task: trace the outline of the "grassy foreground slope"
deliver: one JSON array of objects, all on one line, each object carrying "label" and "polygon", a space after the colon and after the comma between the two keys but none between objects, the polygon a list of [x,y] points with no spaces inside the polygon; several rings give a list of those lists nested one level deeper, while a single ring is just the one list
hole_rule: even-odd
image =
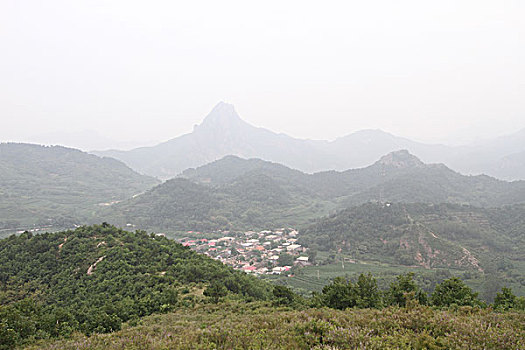
[{"label": "grassy foreground slope", "polygon": [[234,303],[201,306],[191,309],[181,309],[165,315],[155,315],[144,318],[139,326],[129,327],[115,333],[105,335],[99,334],[88,337],[78,334],[67,340],[40,343],[30,349],[227,349],[354,349],[358,348],[379,349],[522,349],[525,344],[525,313],[497,313],[491,310],[466,307],[454,311],[436,310],[428,307],[416,306],[405,308],[390,307],[382,310],[370,309],[350,309],[342,311],[323,308],[319,309],[294,310],[270,307],[260,303]]}]

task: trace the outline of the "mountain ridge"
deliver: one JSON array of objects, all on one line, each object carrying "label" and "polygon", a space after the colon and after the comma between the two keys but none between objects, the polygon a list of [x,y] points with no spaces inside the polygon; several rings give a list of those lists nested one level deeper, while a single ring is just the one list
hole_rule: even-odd
[{"label": "mountain ridge", "polygon": [[142,228],[150,226],[161,229],[186,230],[246,229],[295,226],[307,224],[311,220],[335,210],[371,202],[444,203],[468,204],[483,207],[492,207],[525,202],[525,181],[508,182],[485,176],[464,176],[441,164],[425,164],[407,151],[397,151],[385,156],[371,166],[339,172],[331,171],[308,174],[279,164],[256,159],[245,159],[229,156],[201,167],[187,170],[179,177],[169,180],[137,197],[114,205],[105,214],[111,222],[136,224]]},{"label": "mountain ridge", "polygon": [[108,157],[103,158],[74,149],[60,146],[44,146],[21,143],[1,143],[0,151],[0,229],[18,228],[24,226],[55,224],[69,226],[90,215],[98,206],[129,198],[159,183],[153,178],[138,174],[122,162]]},{"label": "mountain ridge", "polygon": [[[438,144],[427,144],[400,137],[378,129],[365,129],[338,138],[332,141],[300,139],[249,124],[240,117],[232,104],[221,102],[213,108],[200,125],[196,125],[192,132],[169,140],[154,146],[136,148],[128,151],[111,150],[105,151],[92,151],[96,155],[113,157],[122,161],[135,170],[164,180],[177,176],[186,169],[198,167],[230,155],[234,155],[244,158],[258,158],[279,163],[309,173],[331,170],[343,170],[368,166],[383,155],[396,150],[406,149],[428,163],[443,163],[455,170],[467,174],[479,174],[484,173],[503,179],[525,179],[525,160],[506,157],[514,153],[525,152],[525,134],[523,130],[517,133],[478,144],[466,146],[449,146]],[[506,166],[496,166],[506,158]]]}]

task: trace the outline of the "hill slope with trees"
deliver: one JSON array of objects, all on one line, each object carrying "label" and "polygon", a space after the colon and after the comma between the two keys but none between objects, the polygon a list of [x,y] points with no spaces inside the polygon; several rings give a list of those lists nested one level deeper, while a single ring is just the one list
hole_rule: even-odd
[{"label": "hill slope with trees", "polygon": [[142,195],[115,205],[102,215],[109,221],[121,224],[131,223],[143,228],[153,228],[179,230],[252,229],[274,227],[306,226],[314,219],[339,209],[350,207],[369,202],[447,203],[468,204],[483,207],[491,207],[525,202],[525,181],[507,182],[484,176],[464,176],[441,165],[427,165],[406,151],[398,151],[385,156],[370,167],[339,172],[334,171],[312,174],[306,174],[278,164],[255,159],[246,160],[231,156],[199,168],[186,170],[181,177],[169,180]]},{"label": "hill slope with trees", "polygon": [[[34,235],[28,232],[0,240],[0,350],[26,345],[41,348],[105,348],[201,348],[260,347],[309,348],[316,346],[353,347],[354,343],[404,345],[465,346],[472,348],[504,345],[513,349],[520,344],[525,300],[504,287],[496,296],[492,309],[458,278],[454,277],[440,281],[429,296],[415,281],[412,273],[397,276],[387,289],[380,289],[376,279],[370,274],[361,274],[355,279],[337,277],[308,299],[300,297],[284,286],[276,286],[228,267],[158,234],[148,234],[142,231],[127,232],[105,223],[67,231]],[[489,320],[500,324],[490,332],[484,324]],[[480,331],[484,331],[485,337],[477,337]],[[115,331],[114,335],[100,335]],[[458,324],[462,328],[458,337]]]},{"label": "hill slope with trees", "polygon": [[341,251],[357,259],[365,257],[396,264],[422,266],[428,268],[462,268],[483,271],[508,270],[514,263],[518,268],[525,260],[525,242],[522,234],[525,229],[525,206],[519,205],[500,208],[481,208],[450,204],[379,204],[369,203],[358,207],[346,209],[319,220],[314,224],[301,231],[301,242],[316,249],[326,251]]},{"label": "hill slope with trees", "polygon": [[138,174],[119,161],[109,158],[102,158],[73,149],[57,146],[44,146],[29,144],[1,143],[0,148],[0,229],[15,229],[32,225],[55,225],[69,228],[75,223],[83,222],[104,203],[108,204],[125,199],[142,192],[159,183],[156,179]]},{"label": "hill slope with trees", "polygon": [[0,240],[0,339],[9,338],[17,343],[50,337],[65,336],[77,330],[86,334],[110,332],[120,329],[122,322],[131,321],[153,313],[166,312],[178,306],[193,302],[192,292],[198,296],[207,285],[219,282],[215,295],[211,289],[207,294],[219,296],[229,292],[245,300],[270,300],[272,288],[269,284],[232,269],[221,263],[191,250],[165,237],[138,231],[134,233],[121,230],[106,224],[102,224],[62,232],[33,235],[29,232]]}]

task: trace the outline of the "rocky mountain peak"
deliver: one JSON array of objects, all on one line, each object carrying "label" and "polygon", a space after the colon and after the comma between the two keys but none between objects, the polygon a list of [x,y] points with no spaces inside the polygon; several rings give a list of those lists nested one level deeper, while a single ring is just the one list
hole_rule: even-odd
[{"label": "rocky mountain peak", "polygon": [[382,165],[391,166],[397,168],[404,168],[419,167],[425,165],[420,159],[413,155],[407,150],[399,150],[387,154],[379,159],[376,163],[378,165]]},{"label": "rocky mountain peak", "polygon": [[217,104],[205,118],[201,124],[195,128],[203,128],[222,129],[231,127],[240,123],[242,123],[242,120],[236,111],[233,105],[222,101]]}]

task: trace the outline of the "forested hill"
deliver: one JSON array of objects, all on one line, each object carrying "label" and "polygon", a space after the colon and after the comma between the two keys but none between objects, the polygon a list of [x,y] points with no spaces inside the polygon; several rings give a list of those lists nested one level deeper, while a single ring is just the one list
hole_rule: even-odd
[{"label": "forested hill", "polygon": [[138,174],[119,161],[109,158],[102,158],[73,149],[57,146],[43,146],[30,144],[2,143],[0,147],[0,229],[26,227],[33,224],[40,225],[57,224],[67,226],[78,222],[97,209],[100,204],[123,200],[148,189],[158,183],[156,179]]},{"label": "forested hill", "polygon": [[385,156],[370,167],[339,172],[328,172],[308,174],[277,164],[255,159],[246,160],[231,156],[196,169],[190,169],[183,173],[181,178],[172,179],[148,191],[142,195],[114,205],[102,214],[105,220],[121,224],[131,223],[143,228],[156,228],[174,230],[245,229],[308,225],[312,220],[336,210],[371,202],[442,203],[468,204],[483,207],[492,207],[525,202],[525,181],[507,182],[484,176],[464,176],[449,169],[443,165],[427,165],[406,151],[398,151]]},{"label": "forested hill", "polygon": [[319,220],[313,225],[301,231],[301,242],[315,249],[331,251],[342,251],[357,258],[367,257],[391,263],[423,266],[428,268],[441,267],[463,268],[480,270],[495,269],[495,261],[504,257],[509,265],[514,262],[520,266],[525,260],[525,239],[523,233],[525,229],[525,206],[521,205],[490,209],[448,204],[377,204],[369,203],[361,206],[344,210]]},{"label": "forested hill", "polygon": [[269,284],[247,275],[203,255],[198,254],[172,240],[156,235],[143,232],[130,233],[105,224],[63,232],[34,235],[27,233],[0,240],[0,339],[8,339],[20,343],[34,339],[67,335],[76,329],[87,334],[94,332],[107,332],[119,329],[122,322],[132,320],[156,312],[165,312],[185,303],[191,303],[193,294],[201,295],[206,286],[215,283],[223,294],[229,291],[241,299],[264,300],[269,298],[272,290]]},{"label": "forested hill", "polygon": [[194,183],[186,179],[178,179],[169,180],[139,196],[107,208],[100,214],[103,219],[120,225],[131,224],[141,228],[152,228],[175,231],[193,230],[248,229],[275,227],[287,227],[312,220],[327,213],[332,204],[305,193],[293,192],[282,186],[276,180],[264,175],[253,174],[243,177],[232,183],[217,188]]},{"label": "forested hill", "polygon": [[261,175],[268,176],[281,186],[293,192],[300,192],[313,197],[331,201],[336,200],[347,206],[373,201],[414,202],[423,202],[438,203],[447,202],[489,207],[525,202],[525,181],[508,182],[485,176],[465,176],[454,171],[441,164],[426,164],[405,150],[388,153],[369,167],[338,172],[332,171],[308,174],[278,164],[255,159],[243,159],[231,156],[195,169],[189,169],[180,176],[198,183],[216,186],[222,186],[236,182],[246,176]]},{"label": "forested hill", "polygon": [[[302,172],[277,163],[262,160],[257,158],[245,159],[236,156],[230,155],[197,168],[190,168],[181,173],[178,177],[186,178],[198,183],[217,185],[230,183],[236,180],[236,179],[249,173],[263,174],[271,177],[277,179],[292,181],[301,183],[309,177],[308,174]],[[299,179],[305,179],[302,181]]]}]

